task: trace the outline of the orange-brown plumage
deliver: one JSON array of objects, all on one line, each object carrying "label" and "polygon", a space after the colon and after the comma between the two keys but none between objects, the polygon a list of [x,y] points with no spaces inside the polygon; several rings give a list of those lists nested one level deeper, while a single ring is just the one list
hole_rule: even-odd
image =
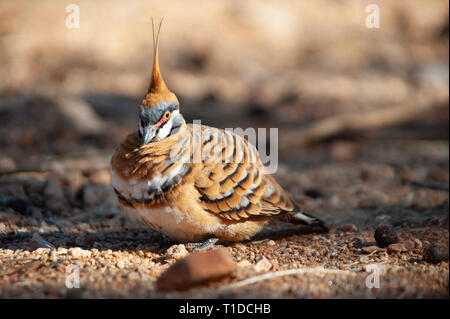
[{"label": "orange-brown plumage", "polygon": [[142,106],[152,108],[156,106],[156,104],[162,101],[170,102],[174,102],[178,103],[178,100],[175,94],[170,91],[167,87],[161,75],[159,65],[158,50],[156,50],[154,60],[150,86],[147,93],[144,98],[142,102]]},{"label": "orange-brown plumage", "polygon": [[160,72],[158,46],[159,48],[159,32],[161,27],[162,21],[161,19],[158,31],[158,34],[156,40],[154,38],[154,48],[155,46],[153,64],[150,85],[146,94],[142,102],[142,106],[152,108],[156,106],[159,102],[163,101],[170,102],[174,102],[178,104],[178,100],[175,94],[170,91],[167,87]]},{"label": "orange-brown plumage", "polygon": [[269,175],[259,159],[257,149],[241,137],[232,132],[201,125],[200,128],[185,123],[179,111],[179,104],[175,94],[169,91],[160,73],[158,55],[158,38],[156,39],[151,84],[141,106],[139,131],[129,135],[116,151],[111,160],[112,183],[119,201],[131,216],[142,221],[155,229],[181,241],[202,241],[212,237],[225,241],[238,241],[248,238],[258,232],[274,215],[285,216],[298,221],[313,224],[321,224],[319,220],[300,212],[299,209],[273,177]]},{"label": "orange-brown plumage", "polygon": [[[249,162],[249,148],[256,153],[256,149],[244,139],[231,133],[233,137],[231,141],[232,148],[237,150],[234,155],[236,161],[242,157],[243,161],[234,163],[235,169],[226,173],[224,167],[228,165],[220,160],[229,155],[226,151],[222,154],[217,154],[197,163],[191,161],[194,148],[200,148],[211,134],[217,134],[215,139],[211,139],[205,146],[211,143],[223,143],[225,131],[205,126],[201,127],[201,136],[198,143],[194,142],[194,131],[192,125],[183,125],[183,129],[176,134],[156,143],[141,145],[137,133],[130,134],[120,146],[112,158],[111,163],[114,175],[129,182],[130,189],[138,183],[143,183],[163,174],[171,172],[176,168],[180,173],[174,178],[174,182],[162,196],[148,197],[144,191],[136,196],[135,192],[124,189],[116,189],[120,198],[126,198],[128,210],[145,208],[151,217],[152,210],[167,206],[176,209],[190,220],[182,227],[189,235],[165,229],[157,229],[177,239],[184,241],[200,241],[212,236],[219,238],[223,241],[232,241],[244,239],[260,230],[274,215],[285,214],[293,211],[296,207],[282,188],[271,176],[265,173],[265,169],[259,159],[254,163]],[[170,163],[170,152],[183,167],[182,170]],[[184,202],[186,194],[190,194],[189,201]],[[139,215],[138,219],[145,221],[145,216]],[[241,145],[240,149],[235,145]]]}]

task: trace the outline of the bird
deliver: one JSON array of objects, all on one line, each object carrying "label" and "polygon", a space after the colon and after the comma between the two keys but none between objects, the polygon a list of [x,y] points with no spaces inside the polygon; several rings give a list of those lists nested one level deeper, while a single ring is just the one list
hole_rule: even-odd
[{"label": "bird", "polygon": [[328,229],[324,222],[302,211],[289,195],[267,171],[260,159],[256,147],[241,136],[230,131],[199,124],[186,124],[181,112],[180,104],[175,94],[169,90],[161,74],[159,63],[159,37],[162,21],[160,21],[156,36],[152,20],[154,54],[150,85],[142,100],[139,110],[138,129],[127,136],[117,148],[111,159],[111,183],[120,204],[131,218],[137,220],[177,241],[191,244],[200,249],[216,243],[237,242],[249,239],[260,231],[269,222],[280,218],[295,223],[317,226],[323,229]]}]

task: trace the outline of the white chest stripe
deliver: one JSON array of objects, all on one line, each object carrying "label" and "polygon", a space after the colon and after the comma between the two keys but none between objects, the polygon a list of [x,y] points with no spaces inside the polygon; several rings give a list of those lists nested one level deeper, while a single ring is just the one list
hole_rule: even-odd
[{"label": "white chest stripe", "polygon": [[176,166],[170,173],[164,176],[162,175],[158,175],[151,180],[147,181],[138,181],[135,179],[130,179],[129,181],[125,181],[112,170],[111,171],[111,183],[114,188],[125,197],[137,199],[149,199],[149,190],[162,187],[161,186],[165,183],[172,180],[176,176],[181,173],[184,166],[184,161]]}]

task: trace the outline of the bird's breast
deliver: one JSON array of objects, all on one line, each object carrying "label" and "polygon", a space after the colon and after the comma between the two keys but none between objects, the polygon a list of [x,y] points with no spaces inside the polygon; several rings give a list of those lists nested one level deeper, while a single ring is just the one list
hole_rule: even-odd
[{"label": "bird's breast", "polygon": [[180,175],[185,169],[184,163],[175,164],[175,168],[166,174],[157,173],[150,179],[140,180],[132,177],[128,178],[124,178],[112,169],[111,172],[111,183],[115,190],[122,196],[129,200],[138,202],[149,201],[158,197],[163,197],[164,193],[173,189],[179,182]]},{"label": "bird's breast", "polygon": [[[165,234],[170,237],[185,242],[191,242],[202,241],[206,239],[213,229],[211,227],[183,211],[180,211],[177,207],[166,206],[154,209],[144,205],[136,205],[133,207],[126,208],[127,214],[132,218],[149,226],[155,230]],[[221,227],[221,224],[216,224],[216,227]]]}]

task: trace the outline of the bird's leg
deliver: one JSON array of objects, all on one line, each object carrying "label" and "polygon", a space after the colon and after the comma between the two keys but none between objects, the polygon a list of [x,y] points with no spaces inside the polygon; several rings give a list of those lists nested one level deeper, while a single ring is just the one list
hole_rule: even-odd
[{"label": "bird's leg", "polygon": [[216,246],[215,244],[219,239],[220,238],[216,238],[212,237],[214,238],[210,238],[202,242],[191,243],[187,243],[185,247],[193,249],[193,251],[204,251],[212,248]]}]

